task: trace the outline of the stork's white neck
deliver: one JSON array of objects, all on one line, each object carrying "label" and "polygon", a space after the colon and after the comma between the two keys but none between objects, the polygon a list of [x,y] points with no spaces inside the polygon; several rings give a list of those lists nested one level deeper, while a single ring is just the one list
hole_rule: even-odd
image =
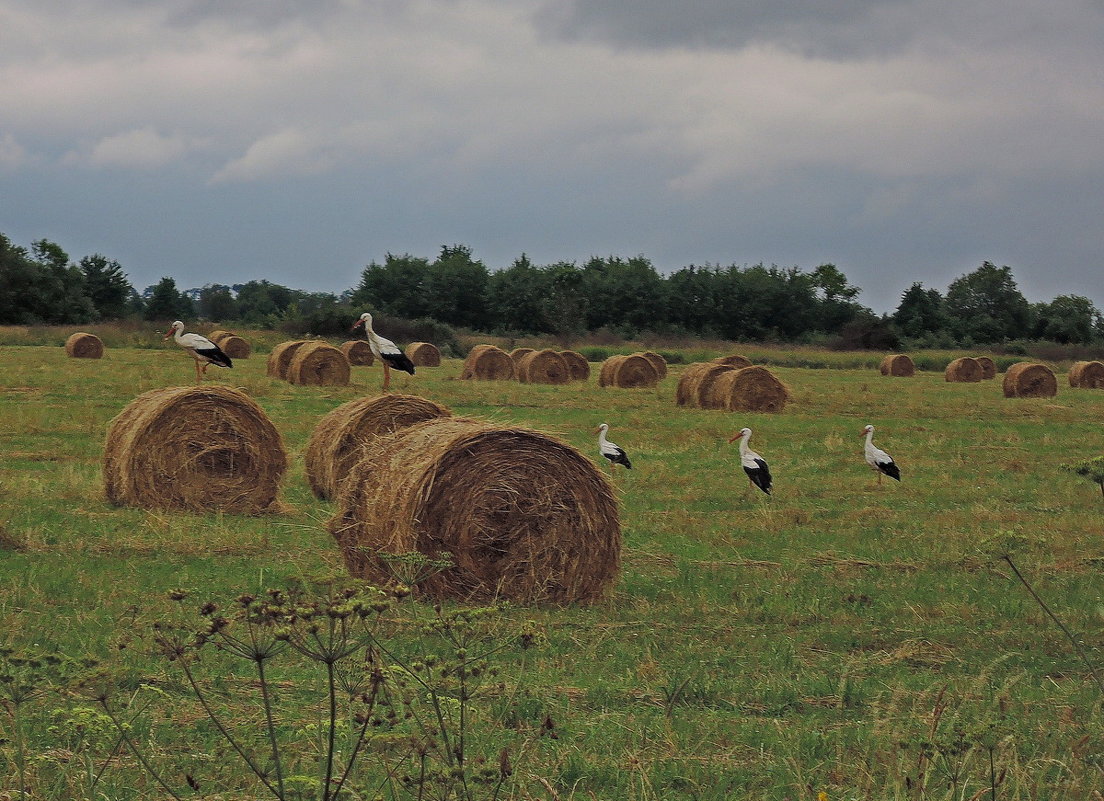
[{"label": "stork's white neck", "polygon": [[599,430],[599,444],[606,444],[607,442],[606,433],[607,435],[607,429],[602,426]]},{"label": "stork's white neck", "polygon": [[739,452],[742,457],[746,456],[749,449],[748,441],[750,438],[750,434],[741,437],[739,443]]},{"label": "stork's white neck", "polygon": [[872,445],[873,429],[868,429],[866,432],[865,443],[865,447],[869,449]]}]

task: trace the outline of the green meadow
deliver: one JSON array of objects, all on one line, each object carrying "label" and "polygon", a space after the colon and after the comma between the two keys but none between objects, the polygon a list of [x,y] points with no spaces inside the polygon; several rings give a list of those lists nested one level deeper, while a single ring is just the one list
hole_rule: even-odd
[{"label": "green meadow", "polygon": [[[587,607],[503,609],[494,625],[536,627],[540,647],[501,652],[499,680],[469,719],[473,741],[514,755],[500,798],[559,799],[1092,799],[1104,792],[1104,736],[1100,690],[1085,660],[1104,669],[1104,502],[1099,488],[1059,466],[1103,453],[1104,392],[1069,389],[1062,373],[1055,399],[1004,399],[999,381],[951,385],[938,370],[898,379],[879,376],[876,358],[820,353],[827,369],[792,366],[797,358],[756,345],[745,349],[788,385],[794,398],[782,415],[743,414],[680,408],[673,402],[680,364],[653,390],[600,389],[595,380],[558,387],[458,380],[460,360],[393,377],[393,390],[422,395],[467,415],[556,434],[599,463],[594,428],[604,421],[635,467],[615,474],[624,540],[622,574],[606,599]],[[6,644],[95,661],[124,677],[133,730],[181,798],[269,798],[237,763],[190,694],[176,667],[138,645],[147,622],[176,613],[169,592],[181,588],[196,602],[262,592],[296,578],[341,574],[342,559],[325,526],[335,507],[310,495],[300,456],[314,424],[330,409],[381,387],[380,367],[354,367],[351,387],[296,387],[265,376],[265,345],[229,372],[210,368],[210,380],[241,388],[262,406],[281,433],[291,461],[284,483],[285,514],[251,517],[115,508],[104,501],[100,468],[106,426],[135,396],[149,389],[192,382],[192,361],[171,343],[110,343],[102,360],[68,359],[57,343],[0,347],[0,624]],[[17,732],[10,702],[0,720],[0,798],[167,798],[79,692],[59,680],[25,703]],[[775,475],[774,497],[750,492],[730,437],[745,425]],[[248,717],[249,678],[208,659],[221,704]],[[904,480],[879,482],[863,461],[861,429],[874,423],[876,443],[897,459]],[[294,670],[280,677],[281,693],[309,705],[313,679]],[[1079,652],[1014,574],[1013,564],[1077,641]],[[287,703],[288,735],[310,741],[313,729]],[[416,620],[434,611],[406,598],[402,613]],[[416,640],[420,629],[399,622],[395,637]],[[349,799],[376,795],[349,787]]]}]

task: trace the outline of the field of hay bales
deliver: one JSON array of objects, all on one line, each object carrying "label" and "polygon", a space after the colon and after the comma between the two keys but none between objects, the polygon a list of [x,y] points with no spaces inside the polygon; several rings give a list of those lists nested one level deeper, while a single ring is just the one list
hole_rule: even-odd
[{"label": "field of hay bales", "polygon": [[[500,685],[473,721],[478,737],[504,747],[521,737],[501,798],[538,799],[840,799],[1089,799],[1104,791],[1103,698],[1084,660],[1104,668],[1104,513],[1099,488],[1058,466],[1101,455],[1104,392],[1068,388],[1063,373],[1055,398],[1004,398],[999,381],[946,382],[942,363],[903,382],[879,375],[877,353],[862,368],[814,369],[782,366],[757,345],[755,363],[767,363],[792,395],[782,413],[743,413],[676,406],[678,379],[698,354],[688,354],[652,389],[599,388],[597,364],[588,379],[559,385],[460,380],[462,360],[443,359],[441,368],[391,376],[394,392],[420,395],[462,416],[547,432],[576,447],[603,471],[593,430],[603,421],[634,466],[615,475],[623,539],[621,573],[607,597],[588,606],[507,607],[502,625],[531,624],[542,633],[539,649],[502,653]],[[213,798],[259,797],[228,759],[195,756],[227,751],[193,706],[178,672],[129,638],[139,624],[172,608],[166,593],[182,587],[198,598],[259,593],[292,577],[341,574],[343,556],[326,528],[335,504],[315,497],[305,474],[303,453],[317,421],[341,404],[379,392],[380,367],[353,367],[349,386],[298,386],[265,374],[269,343],[252,340],[258,356],[209,374],[210,382],[238,388],[258,403],[279,431],[289,457],[279,513],[255,516],[114,507],[104,500],[101,466],[108,423],[142,392],[193,383],[192,361],[176,347],[138,348],[112,340],[101,359],[68,359],[59,344],[4,346],[0,398],[0,615],[5,641],[112,664],[135,695],[151,694],[148,714],[164,705],[174,724],[140,729],[163,766],[187,759],[165,778],[190,798],[185,772]],[[102,735],[93,769],[117,752],[94,791],[73,759],[78,700],[51,691],[27,704],[19,729],[34,756],[29,779],[58,775],[90,797],[164,798],[112,735]],[[774,475],[774,497],[749,494],[731,436],[746,425]],[[861,456],[864,424],[877,425],[875,443],[896,458],[903,481],[878,483]],[[14,723],[0,717],[0,796],[17,797]],[[1013,564],[1079,643],[1080,654],[1014,575]],[[310,691],[308,678],[281,675],[281,694]],[[234,706],[235,675],[222,675],[219,702]]]}]

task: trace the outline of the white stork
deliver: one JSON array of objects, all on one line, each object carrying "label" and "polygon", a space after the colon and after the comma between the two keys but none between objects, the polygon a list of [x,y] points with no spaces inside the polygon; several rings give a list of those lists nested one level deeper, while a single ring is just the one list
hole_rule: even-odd
[{"label": "white stork", "polygon": [[739,448],[742,466],[752,486],[756,487],[771,496],[772,478],[767,462],[757,453],[749,449],[748,444],[752,434],[751,429],[745,427],[737,434],[729,439],[729,443],[740,440]]},{"label": "white stork", "polygon": [[197,383],[201,382],[208,366],[214,364],[221,368],[232,368],[232,361],[217,345],[201,335],[193,333],[183,333],[184,323],[178,320],[173,323],[163,337],[163,341],[173,337],[176,343],[190,353],[195,360],[196,376]]},{"label": "white stork", "polygon": [[864,453],[866,462],[878,475],[878,482],[880,485],[883,474],[900,481],[900,473],[899,468],[889,454],[873,445],[872,440],[875,426],[867,424],[864,428],[861,435],[865,437],[865,444]]},{"label": "white stork", "polygon": [[372,315],[366,311],[352,326],[351,331],[355,331],[363,325],[372,353],[382,362],[384,373],[383,391],[387,391],[390,379],[389,368],[393,368],[407,372],[413,376],[415,372],[415,366],[407,356],[390,340],[376,334],[372,325]]},{"label": "white stork", "polygon": [[602,422],[596,430],[598,434],[598,446],[601,456],[609,461],[611,472],[614,468],[614,465],[619,464],[623,465],[627,469],[632,469],[631,463],[625,451],[617,445],[607,440],[606,435],[609,429],[608,424]]}]

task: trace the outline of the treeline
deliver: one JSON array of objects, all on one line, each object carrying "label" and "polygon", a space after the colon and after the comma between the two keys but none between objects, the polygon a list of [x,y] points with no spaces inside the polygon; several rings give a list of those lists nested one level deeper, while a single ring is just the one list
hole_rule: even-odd
[{"label": "treeline", "polygon": [[362,309],[409,320],[425,320],[486,333],[551,335],[566,338],[601,329],[629,338],[645,333],[700,336],[733,340],[822,343],[844,348],[957,347],[1037,339],[1069,344],[1104,343],[1104,317],[1088,298],[1068,295],[1033,305],[1019,292],[1010,268],[987,263],[952,282],[944,293],[915,282],[904,293],[894,313],[879,316],[856,300],[860,292],[834,264],[822,264],[811,271],[773,266],[687,266],[664,277],[643,256],[592,258],[580,266],[571,261],[536,266],[524,254],[506,268],[491,271],[464,246],[444,246],[436,259],[388,254],[383,264],[373,262],[363,270],[359,284],[340,295],[304,292],[262,280],[182,291],[169,276],[140,294],[131,286],[119,263],[97,254],[73,263],[57,245],[41,239],[24,250],[0,234],[0,324],[77,323],[139,315],[147,320],[201,319],[302,333],[339,334]]}]

